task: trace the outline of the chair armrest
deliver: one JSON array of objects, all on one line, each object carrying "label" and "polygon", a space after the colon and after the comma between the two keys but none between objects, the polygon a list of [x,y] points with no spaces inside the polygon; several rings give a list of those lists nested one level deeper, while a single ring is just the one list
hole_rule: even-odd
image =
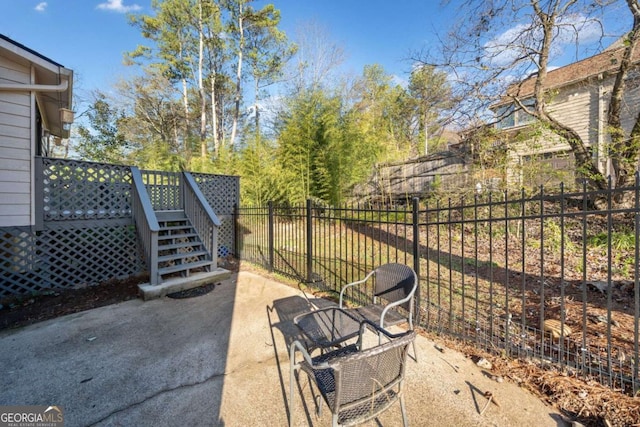
[{"label": "chair armrest", "polygon": [[[384,308],[381,314],[380,319],[380,327],[384,329],[384,319],[387,312],[391,309],[395,307],[403,304],[409,301],[413,298],[417,288],[417,281],[416,284],[408,295],[404,298],[400,300],[387,304]],[[412,311],[410,314],[413,315]]]},{"label": "chair armrest", "polygon": [[348,284],[342,287],[340,294],[339,303],[339,307],[343,309],[343,297],[345,290],[349,287],[350,287],[364,283],[377,271],[374,270],[372,271],[366,275],[364,279],[354,282]]},{"label": "chair armrest", "polygon": [[407,297],[401,300],[390,303],[385,306],[381,314],[379,327],[384,329],[384,319],[388,311],[393,308],[397,306],[401,305],[410,300],[413,296],[413,294],[412,294]]},{"label": "chair armrest", "polygon": [[290,362],[292,367],[296,365],[295,361],[295,357],[296,349],[302,353],[304,359],[309,365],[313,365],[312,359],[305,347],[299,340],[296,340],[291,343],[290,348]]},{"label": "chair armrest", "polygon": [[389,340],[393,340],[405,336],[413,331],[403,331],[395,334],[385,329],[379,325],[369,320],[366,319],[361,322],[361,327],[360,331],[359,342],[362,340],[362,336],[365,330],[368,328],[373,331],[375,331],[378,336],[384,336]]}]

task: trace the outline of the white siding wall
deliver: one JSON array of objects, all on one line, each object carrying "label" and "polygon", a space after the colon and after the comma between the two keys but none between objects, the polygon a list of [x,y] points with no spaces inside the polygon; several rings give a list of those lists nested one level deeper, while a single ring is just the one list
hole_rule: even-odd
[{"label": "white siding wall", "polygon": [[583,141],[590,145],[597,143],[598,101],[598,90],[597,86],[586,84],[580,84],[562,88],[557,96],[553,98],[548,108],[550,115],[565,125],[570,127],[579,134]]},{"label": "white siding wall", "polygon": [[623,108],[621,116],[622,125],[626,135],[629,135],[633,127],[640,112],[640,77],[637,72],[633,74],[634,78],[628,79],[626,82],[627,87],[626,88],[625,95],[623,99]]},{"label": "white siding wall", "polygon": [[[604,83],[597,81],[579,83],[563,88],[552,98],[548,105],[548,110],[551,116],[576,131],[588,146],[599,147],[599,130],[606,128],[606,123],[600,123],[601,120],[606,120],[606,112],[601,111],[600,102],[599,85]],[[549,131],[543,130],[535,139],[510,144],[509,162],[513,165],[520,165],[522,156],[544,153],[571,151],[570,146],[559,138],[556,134]],[[520,182],[519,167],[509,168],[508,181],[512,183]]]},{"label": "white siding wall", "polygon": [[[27,226],[33,224],[31,217],[32,207],[32,141],[33,127],[32,113],[35,113],[34,100],[31,94],[27,92],[19,93],[0,91],[0,226]],[[29,64],[18,64],[0,55],[0,83],[31,83]]]}]

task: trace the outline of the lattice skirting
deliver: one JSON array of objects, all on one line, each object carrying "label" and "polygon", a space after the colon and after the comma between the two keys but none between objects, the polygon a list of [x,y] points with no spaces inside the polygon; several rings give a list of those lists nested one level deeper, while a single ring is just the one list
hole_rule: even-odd
[{"label": "lattice skirting", "polygon": [[229,255],[235,255],[236,253],[235,247],[234,226],[234,220],[232,215],[225,215],[219,217],[221,224],[218,233],[218,257],[225,257]]},{"label": "lattice skirting", "polygon": [[17,294],[23,294],[50,289],[78,288],[98,284],[114,278],[121,278],[144,272],[146,268],[136,236],[136,231],[133,225],[113,225],[97,226],[90,227],[67,226],[35,232],[28,227],[18,227],[0,228],[0,297]]}]

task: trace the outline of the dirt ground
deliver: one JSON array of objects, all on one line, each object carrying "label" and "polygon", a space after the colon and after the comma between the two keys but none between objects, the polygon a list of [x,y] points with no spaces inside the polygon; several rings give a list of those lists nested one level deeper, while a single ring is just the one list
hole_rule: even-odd
[{"label": "dirt ground", "polygon": [[[614,426],[627,427],[640,425],[640,397],[632,397],[603,386],[596,382],[589,382],[575,376],[570,372],[563,372],[529,361],[510,360],[482,352],[472,346],[423,332],[428,338],[460,351],[473,360],[484,358],[492,362],[492,372],[497,376],[513,382],[527,389],[560,410],[569,422],[577,422],[587,427]],[[138,298],[138,284],[148,281],[144,275],[121,280],[114,280],[95,286],[79,289],[54,291],[41,294],[0,300],[0,330],[20,327],[64,315]],[[238,271],[239,265],[237,261],[230,259],[219,265],[233,271]],[[265,275],[265,271],[251,269]]]}]

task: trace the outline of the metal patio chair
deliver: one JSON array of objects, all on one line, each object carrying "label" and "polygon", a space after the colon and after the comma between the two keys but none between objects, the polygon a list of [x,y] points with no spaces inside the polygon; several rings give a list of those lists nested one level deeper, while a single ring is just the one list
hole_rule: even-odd
[{"label": "metal patio chair", "polygon": [[[345,292],[352,287],[356,287],[359,293],[367,299],[368,303],[362,306],[346,309],[349,313],[378,324],[382,329],[408,322],[409,329],[413,330],[416,313],[415,300],[419,300],[418,295],[419,291],[417,275],[413,269],[405,264],[389,263],[380,266],[370,272],[361,280],[346,285],[341,289],[339,303],[340,308],[345,308]],[[417,361],[417,355],[414,342],[414,356]],[[374,282],[372,287],[368,283],[371,278]]]},{"label": "metal patio chair", "polygon": [[[415,339],[415,331],[409,331],[394,335],[380,328],[374,323],[364,321],[361,326],[358,342],[312,358],[301,341],[293,341],[290,350],[290,366],[289,425],[293,426],[294,406],[294,379],[298,369],[302,369],[319,391],[319,395],[313,397],[317,405],[318,416],[322,416],[322,400],[324,400],[332,413],[332,426],[348,426],[358,424],[373,419],[399,401],[404,425],[408,425],[403,396],[403,387],[408,347]],[[375,347],[362,349],[362,335],[367,328],[374,330],[380,335],[379,342]],[[296,359],[296,352],[302,353],[304,359],[297,364]]]}]

